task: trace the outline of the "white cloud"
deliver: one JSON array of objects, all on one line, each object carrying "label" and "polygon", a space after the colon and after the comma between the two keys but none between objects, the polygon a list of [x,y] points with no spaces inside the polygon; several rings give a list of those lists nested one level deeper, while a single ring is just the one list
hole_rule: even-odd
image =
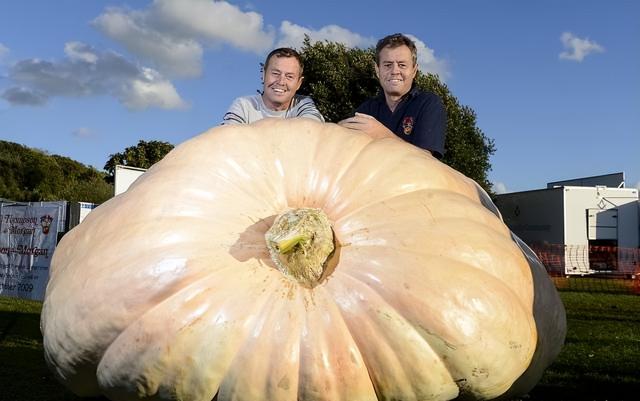
[{"label": "white cloud", "polygon": [[195,77],[201,74],[202,55],[203,51],[202,46],[192,39],[179,38],[169,35],[146,25],[146,14],[138,12],[128,12],[117,9],[110,9],[94,20],[94,24],[104,33],[111,38],[120,43],[131,53],[149,61],[155,66],[171,76],[182,77]]},{"label": "white cloud", "polygon": [[0,43],[0,62],[9,52],[9,48],[4,45],[5,44]]},{"label": "white cloud", "polygon": [[144,68],[144,76],[130,81],[123,88],[119,95],[123,103],[130,109],[143,109],[149,107],[157,107],[167,109],[185,108],[187,105],[180,97],[171,82],[164,80],[155,70]]},{"label": "white cloud", "polygon": [[505,184],[501,182],[493,182],[492,184],[492,188],[495,193],[497,194],[501,194],[509,192]]},{"label": "white cloud", "polygon": [[313,30],[293,23],[285,20],[281,24],[279,33],[280,39],[275,47],[291,47],[298,48],[302,45],[305,34],[309,36],[312,41],[328,41],[341,43],[348,47],[358,47],[363,48],[373,46],[377,42],[372,38],[367,38],[336,25],[328,25],[323,27],[318,30]]},{"label": "white cloud", "polygon": [[155,0],[152,11],[152,20],[158,22],[158,26],[165,28],[171,28],[174,34],[190,37],[196,37],[207,42],[220,42],[227,43],[241,49],[258,53],[262,53],[266,51],[272,46],[274,39],[273,27],[264,28],[263,16],[253,11],[243,12],[238,7],[223,1],[199,0]]},{"label": "white cloud", "polygon": [[559,58],[569,60],[580,62],[588,55],[592,53],[602,53],[606,49],[597,43],[588,39],[588,38],[583,39],[576,36],[570,32],[563,32],[560,38],[566,51],[560,52]]},{"label": "white cloud", "polygon": [[441,81],[444,81],[451,76],[451,73],[448,64],[445,60],[439,59],[435,56],[434,50],[430,48],[422,41],[413,35],[407,33],[406,36],[413,40],[416,46],[418,59],[419,69],[424,73],[432,73],[438,75]]},{"label": "white cloud", "polygon": [[156,0],[148,9],[137,11],[114,8],[110,8],[94,20],[94,24],[105,34],[120,43],[131,53],[150,61],[158,69],[169,76],[180,77],[195,77],[201,75],[203,49],[205,45],[227,44],[243,50],[259,53],[265,52],[272,46],[274,39],[273,28],[264,28],[262,15],[254,12],[243,12],[237,7],[226,2],[216,2],[209,0]]},{"label": "white cloud", "polygon": [[22,87],[17,86],[9,88],[3,92],[0,96],[5,100],[11,104],[15,105],[26,106],[40,106],[46,104],[47,100],[47,96],[43,93],[38,91]]},{"label": "white cloud", "polygon": [[79,128],[75,130],[72,132],[72,136],[76,137],[77,138],[82,138],[82,139],[94,137],[96,135],[89,128],[85,127],[79,127]]},{"label": "white cloud", "polygon": [[82,61],[93,64],[97,63],[98,57],[89,46],[84,44],[80,42],[69,42],[65,44],[64,52],[71,61]]},{"label": "white cloud", "polygon": [[166,79],[158,72],[149,68],[140,67],[112,51],[100,52],[88,45],[78,42],[70,42],[65,45],[66,58],[58,61],[48,61],[37,59],[28,59],[17,62],[9,71],[8,77],[15,85],[2,93],[3,98],[13,105],[29,105],[33,106],[45,104],[49,98],[61,96],[74,97],[106,95],[114,96],[127,107],[135,110],[149,107],[180,108],[187,106],[180,97],[171,82]]}]

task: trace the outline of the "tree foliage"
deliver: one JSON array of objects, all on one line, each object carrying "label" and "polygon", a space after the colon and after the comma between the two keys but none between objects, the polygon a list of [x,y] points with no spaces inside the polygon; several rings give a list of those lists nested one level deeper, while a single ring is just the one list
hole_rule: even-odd
[{"label": "tree foliage", "polygon": [[69,158],[57,155],[49,155],[42,151],[11,142],[0,141],[0,197],[16,201],[45,201],[62,200],[101,203],[113,196],[113,187],[104,181],[105,174],[92,167],[84,165]]},{"label": "tree foliage", "polygon": [[[374,49],[348,48],[341,44],[327,41],[311,43],[307,36],[300,51],[304,64],[304,79],[300,93],[312,96],[319,110],[328,122],[336,122],[353,115],[355,109],[368,98],[374,96],[381,90],[374,69]],[[476,114],[470,107],[461,105],[455,97],[436,75],[418,73],[414,82],[418,88],[438,94],[443,101],[447,112],[447,125],[444,157],[443,162],[473,179],[489,192],[492,188],[487,176],[491,168],[489,158],[495,151],[493,140],[486,137],[476,125]]]},{"label": "tree foliage", "polygon": [[120,165],[143,168],[148,168],[163,158],[167,153],[173,149],[174,145],[167,142],[154,140],[150,141],[140,140],[137,145],[128,147],[122,152],[110,155],[104,167],[108,174],[107,179],[109,182],[113,183],[115,176],[115,169],[116,165]]}]

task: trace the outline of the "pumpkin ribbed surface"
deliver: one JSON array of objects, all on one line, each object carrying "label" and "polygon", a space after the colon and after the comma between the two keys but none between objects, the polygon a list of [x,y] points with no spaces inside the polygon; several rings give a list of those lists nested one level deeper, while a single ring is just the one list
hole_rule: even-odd
[{"label": "pumpkin ribbed surface", "polygon": [[[527,257],[500,218],[483,205],[483,196],[474,182],[419,149],[394,139],[374,140],[332,124],[293,120],[264,120],[250,126],[217,127],[182,144],[144,174],[124,193],[100,206],[63,238],[54,255],[42,316],[46,360],[61,381],[79,395],[104,394],[112,399],[247,400],[447,400],[463,393],[476,398],[493,398],[505,393],[535,362],[533,381],[559,350],[564,334],[564,311],[552,285],[544,284],[540,294],[532,268],[538,261]],[[315,286],[304,285],[277,268],[265,243],[265,234],[279,214],[297,208],[317,208],[326,214],[337,243],[331,267]],[[536,299],[543,296],[549,318],[534,316]],[[527,378],[524,389],[532,387]]]}]

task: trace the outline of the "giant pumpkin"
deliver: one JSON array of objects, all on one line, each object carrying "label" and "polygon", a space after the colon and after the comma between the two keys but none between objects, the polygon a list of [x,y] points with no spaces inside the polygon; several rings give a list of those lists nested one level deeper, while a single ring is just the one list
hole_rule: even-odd
[{"label": "giant pumpkin", "polygon": [[535,256],[507,229],[490,200],[474,182],[419,149],[396,139],[374,140],[335,125],[303,120],[264,120],[250,126],[217,127],[178,146],[123,193],[100,206],[63,238],[54,254],[41,320],[46,360],[57,377],[77,395],[105,395],[114,400],[375,400],[446,400],[460,396],[483,399],[529,391],[559,351],[565,335],[565,313],[556,291]]}]

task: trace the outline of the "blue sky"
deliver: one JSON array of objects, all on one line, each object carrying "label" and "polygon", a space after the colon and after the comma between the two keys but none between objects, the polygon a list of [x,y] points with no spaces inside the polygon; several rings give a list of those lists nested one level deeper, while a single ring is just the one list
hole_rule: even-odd
[{"label": "blue sky", "polygon": [[476,111],[478,126],[497,145],[489,176],[498,192],[544,188],[547,182],[624,171],[627,187],[640,187],[640,1],[460,1],[235,1],[185,0],[143,1],[22,0],[0,2],[0,138],[68,157],[101,169],[109,156],[141,140],[162,140],[177,144],[217,124],[234,97],[253,93],[261,87],[259,64],[271,48],[281,45],[298,46],[305,32],[314,40],[341,41],[349,46],[368,47],[389,33],[402,32],[417,38],[421,70],[438,73],[459,101]]}]

